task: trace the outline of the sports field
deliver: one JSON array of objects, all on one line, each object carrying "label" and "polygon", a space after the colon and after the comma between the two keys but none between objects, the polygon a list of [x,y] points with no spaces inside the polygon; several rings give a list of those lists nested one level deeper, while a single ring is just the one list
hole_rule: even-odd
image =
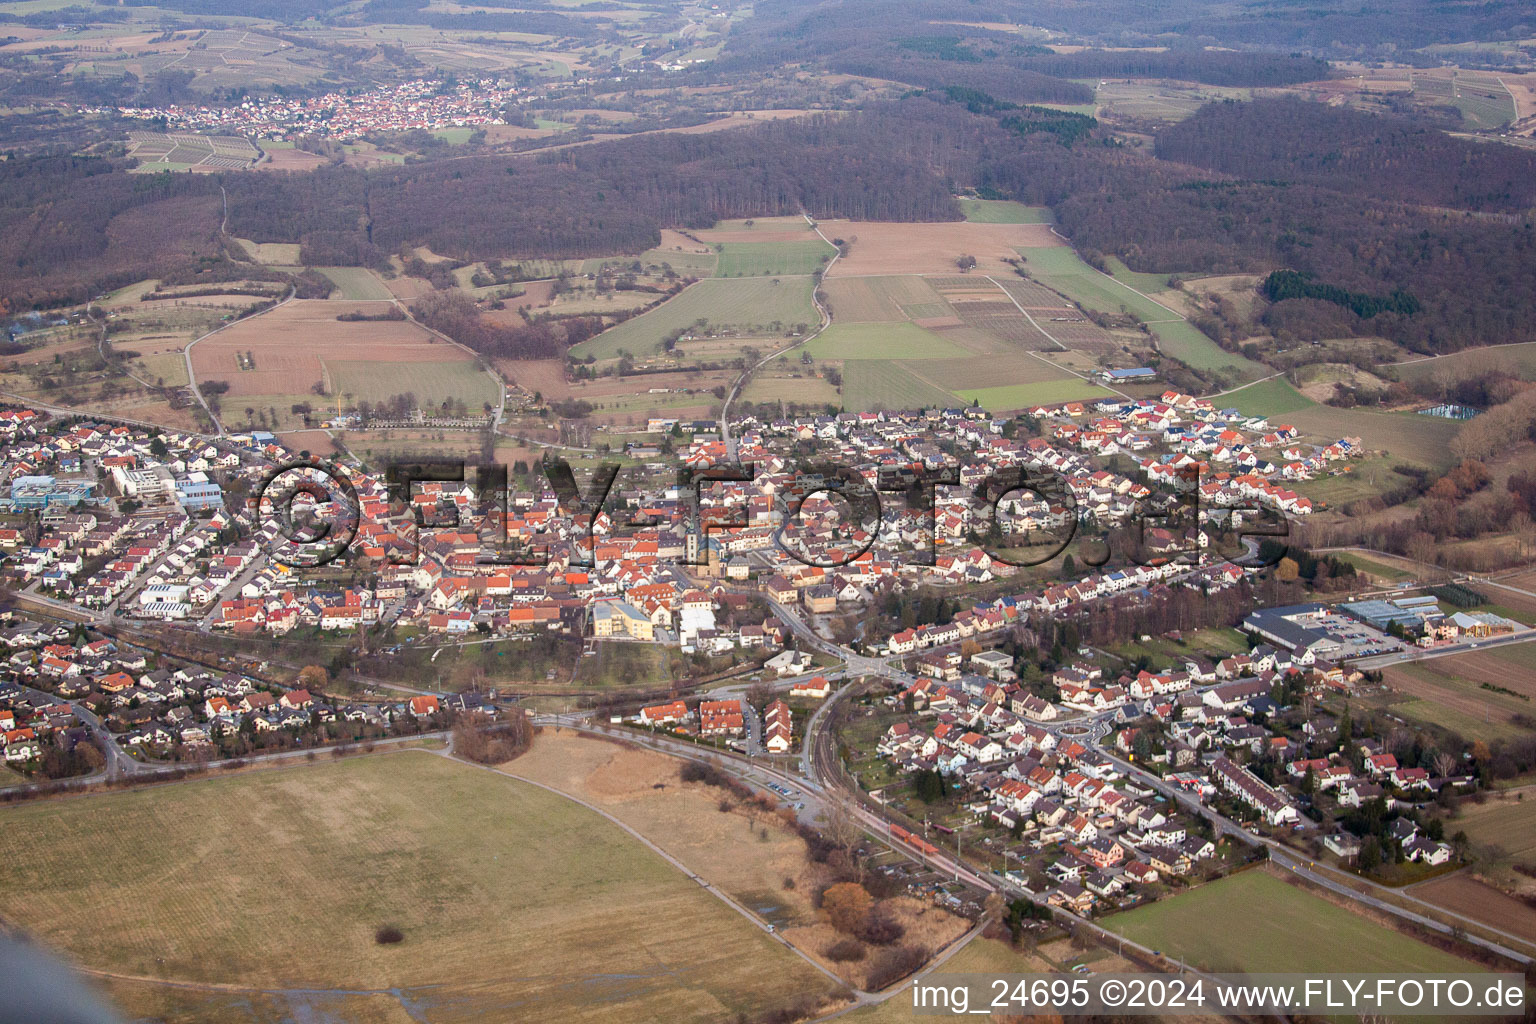
[{"label": "sports field", "polygon": [[749,277],[773,275],[808,275],[826,263],[836,252],[834,247],[813,236],[811,240],[755,243],[730,242],[721,244],[715,274],[719,277]]},{"label": "sports field", "polygon": [[[306,1007],[329,996],[392,990],[415,1019],[611,1020],[619,1002],[627,1019],[716,1021],[760,1013],[827,984],[823,977],[616,826],[558,795],[425,752],[406,751],[68,801],[8,808],[0,846],[8,919],[85,967],[132,976],[275,991],[298,1005],[294,1019],[326,1019]],[[399,945],[376,945],[375,929],[393,923],[405,936]]]},{"label": "sports field", "polygon": [[813,280],[809,277],[770,277],[726,280],[715,278],[699,281],[656,308],[616,326],[573,348],[570,353],[579,359],[590,355],[600,360],[618,358],[621,348],[639,358],[658,353],[663,337],[676,330],[691,327],[701,321],[713,329],[735,329],[748,336],[781,337],[797,324],[813,325],[820,321],[811,299]]},{"label": "sports field", "polygon": [[1450,972],[1474,970],[1469,962],[1377,924],[1289,884],[1261,870],[1248,870],[1170,898],[1106,918],[1103,924],[1133,940],[1164,951],[1199,968],[1220,972]]}]

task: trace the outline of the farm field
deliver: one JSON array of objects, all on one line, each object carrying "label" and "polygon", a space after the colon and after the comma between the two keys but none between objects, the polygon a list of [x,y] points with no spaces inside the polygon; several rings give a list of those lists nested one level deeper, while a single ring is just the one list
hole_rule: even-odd
[{"label": "farm field", "polygon": [[1111,276],[1117,280],[1139,291],[1150,294],[1155,294],[1168,289],[1170,275],[1166,274],[1132,271],[1118,257],[1108,256],[1106,260]]},{"label": "farm field", "polygon": [[1352,552],[1336,552],[1334,557],[1354,566],[1358,570],[1387,583],[1392,583],[1413,578],[1407,570],[1391,566],[1367,556]]},{"label": "farm field", "polygon": [[844,364],[843,409],[850,411],[913,409],[954,406],[959,404],[954,395],[926,381],[898,362],[875,359],[851,360]]},{"label": "farm field", "polygon": [[1099,272],[1083,261],[1073,249],[1063,245],[1054,249],[1024,251],[1025,266],[1031,276],[1082,305],[1104,313],[1126,312],[1145,322],[1176,319],[1180,314],[1136,292],[1117,280]]},{"label": "farm field", "polygon": [[1348,436],[1358,436],[1366,446],[1424,466],[1443,467],[1452,461],[1447,446],[1461,425],[1455,421],[1413,414],[1337,408],[1312,402],[1283,379],[1274,379],[1239,389],[1221,397],[1219,403],[1250,414],[1276,418],[1318,438],[1333,440]]},{"label": "farm field", "polygon": [[1102,924],[1131,939],[1164,951],[1197,967],[1220,972],[1266,971],[1287,972],[1449,972],[1473,970],[1471,963],[1354,914],[1319,897],[1292,886],[1260,869],[1250,869],[1173,897],[1109,917]]},{"label": "farm field", "polygon": [[718,257],[712,252],[700,252],[689,249],[668,248],[663,247],[646,251],[638,257],[643,267],[663,269],[668,268],[685,277],[709,277],[715,273]]},{"label": "farm field", "polygon": [[792,375],[800,370],[799,363],[793,363],[793,369],[781,369],[771,363],[754,374],[742,393],[742,398],[750,402],[783,402],[807,405],[838,404],[840,400],[839,391],[822,376]]},{"label": "farm field", "polygon": [[487,404],[494,409],[497,399],[497,388],[493,378],[472,361],[420,363],[380,362],[353,360],[324,360],[334,393],[344,395],[352,402],[383,402],[398,394],[413,394],[422,409],[440,408],[446,402],[462,401],[470,416],[479,416]]},{"label": "farm field", "polygon": [[[340,390],[330,367],[356,363],[349,385],[363,391],[434,379],[444,388],[462,386],[468,380],[460,366],[475,367],[474,357],[465,350],[438,340],[410,321],[337,321],[336,316],[350,312],[374,313],[385,307],[377,303],[351,303],[327,300],[293,300],[266,313],[244,320],[198,342],[192,350],[193,369],[198,381],[223,380],[231,386],[220,402],[228,410],[275,408],[278,415],[277,430],[301,426],[302,420],[288,411],[293,403],[308,402],[323,410],[329,402],[314,392],[315,384],[322,384],[328,396]],[[494,399],[494,382],[484,374],[487,383],[474,393]],[[418,384],[401,390],[426,394],[429,390]],[[369,382],[370,375],[382,383]]]},{"label": "farm field", "polygon": [[[1391,666],[1383,670],[1385,683],[1393,689],[1411,696],[1414,700],[1391,706],[1391,711],[1457,732],[1469,739],[1495,740],[1513,737],[1526,731],[1512,721],[1518,715],[1532,715],[1531,694],[1536,691],[1536,680],[1528,676],[1523,679],[1508,664],[1489,660],[1484,652],[1470,652],[1416,663]],[[1515,691],[1525,698],[1483,688],[1484,683]]]},{"label": "farm field", "polygon": [[1103,398],[1107,393],[1103,388],[1077,377],[1064,377],[1054,380],[963,390],[957,393],[969,404],[973,400],[989,411],[1013,411],[1039,404],[1051,404],[1081,399]]},{"label": "farm field", "polygon": [[1054,218],[1049,207],[1033,207],[1007,200],[987,200],[962,198],[958,200],[963,216],[967,221],[975,223],[1054,224]]},{"label": "farm field", "polygon": [[1536,911],[1523,901],[1510,896],[1463,871],[1449,877],[1438,879],[1413,887],[1411,893],[1418,898],[1491,925],[1536,943]]},{"label": "farm field", "polygon": [[1175,122],[1187,118],[1207,102],[1225,98],[1249,99],[1250,89],[1224,88],[1166,81],[1111,81],[1098,86],[1095,92],[1096,103],[1103,113],[1129,119],[1156,122]]},{"label": "farm field", "polygon": [[376,275],[366,268],[354,267],[318,267],[317,269],[336,285],[338,291],[331,297],[346,300],[388,300],[392,298],[390,291]]},{"label": "farm field", "polygon": [[1218,404],[1233,407],[1246,415],[1267,417],[1273,423],[1284,422],[1278,418],[1291,413],[1311,408],[1316,404],[1298,391],[1286,380],[1278,378],[1245,386],[1212,401]]},{"label": "farm field", "polygon": [[[742,809],[719,811],[719,791],[697,783],[680,783],[678,776],[679,761],[652,752],[569,733],[540,735],[530,752],[506,767],[509,772],[550,786],[604,809],[681,860],[705,880],[771,922],[787,940],[839,972],[864,970],[859,964],[840,967],[824,957],[824,949],[837,939],[817,910],[810,895],[832,876],[828,868],[809,859],[804,841],[772,819]],[[893,905],[912,939],[935,949],[967,930],[969,923],[938,908],[899,899]],[[753,820],[766,831],[743,841],[744,825]],[[863,982],[862,974],[842,974],[851,983]],[[786,878],[794,881],[793,889],[783,885]]]},{"label": "farm field", "polygon": [[835,322],[804,348],[816,359],[845,360],[906,359],[920,360],[962,358],[968,353],[937,334],[911,323],[843,324]]},{"label": "farm field", "polygon": [[297,243],[261,243],[246,239],[233,239],[257,262],[270,265],[297,265],[300,260],[301,245]]},{"label": "farm field", "polygon": [[1531,865],[1536,851],[1536,800],[1519,798],[1519,793],[1502,792],[1492,795],[1484,804],[1465,803],[1459,816],[1447,824],[1453,829],[1465,831],[1471,843],[1471,850],[1478,873],[1499,887],[1523,893],[1536,893],[1536,881],[1514,869],[1514,865]]},{"label": "farm field", "polygon": [[1441,372],[1486,372],[1490,370],[1505,370],[1528,380],[1536,379],[1536,341],[1502,346],[1470,349],[1440,357],[1415,360],[1411,362],[1394,364],[1390,368],[1394,376],[1405,381],[1431,379]]},{"label": "farm field", "polygon": [[1227,352],[1188,321],[1178,320],[1164,323],[1153,323],[1151,328],[1162,351],[1197,370],[1215,371],[1242,380],[1267,376],[1271,371],[1268,367],[1237,354]]},{"label": "farm field", "polygon": [[1083,382],[1052,365],[1026,352],[1014,350],[945,360],[937,362],[929,361],[913,368],[935,384],[958,395],[970,391],[1000,387],[998,381],[1008,381],[1015,385],[1029,385],[1048,382]]},{"label": "farm field", "polygon": [[1516,118],[1514,98],[1495,76],[1461,72],[1452,77],[1432,72],[1411,75],[1411,85],[1415,97],[1436,105],[1449,105],[1459,109],[1467,128],[1483,130],[1498,129]]},{"label": "farm field", "polygon": [[836,252],[834,247],[813,236],[808,241],[754,242],[728,242],[721,245],[715,272],[717,277],[749,277],[779,275],[809,275],[826,263]]},{"label": "farm field", "polygon": [[[1147,290],[1144,285],[1158,291],[1166,289],[1167,276],[1133,272],[1117,261],[1111,264],[1114,276],[1103,274],[1087,264],[1070,247],[1051,250],[1020,252],[1026,259],[1025,268],[1035,280],[1086,308],[1110,315],[1125,313],[1149,324],[1161,350],[1197,370],[1215,371],[1240,380],[1260,377],[1272,372],[1265,366],[1224,350],[1185,319],[1177,309],[1139,293]],[[1009,291],[1014,292],[1017,286],[1010,280]],[[1029,307],[1032,303],[1021,298],[1020,303]]]},{"label": "farm field", "polygon": [[[639,1019],[714,1021],[776,1007],[800,992],[825,990],[824,979],[637,841],[572,801],[485,770],[413,751],[196,782],[69,803],[14,808],[1,840],[11,920],[86,967],[152,979],[235,985],[298,1000],[373,993],[394,988],[402,1005],[433,1017],[514,1013],[520,1021],[610,1020],[615,1000]],[[406,935],[400,946],[375,945],[373,931],[389,922]],[[165,835],[184,835],[195,821],[196,841],[165,843]],[[252,899],[253,881],[270,882]]]},{"label": "farm field", "polygon": [[977,258],[977,274],[1013,273],[1007,259],[1016,259],[1019,249],[1032,254],[1066,244],[1044,224],[953,222],[923,223],[830,221],[821,223],[822,232],[829,237],[842,237],[850,243],[848,254],[838,260],[828,271],[828,279],[872,275],[957,274],[956,260],[964,254]]},{"label": "farm field", "polygon": [[674,298],[571,349],[571,354],[577,358],[592,356],[600,360],[619,358],[621,348],[639,358],[658,354],[663,338],[671,332],[690,327],[702,319],[712,330],[735,330],[747,337],[782,337],[798,324],[811,325],[819,320],[811,300],[812,282],[810,276],[732,280],[707,279],[691,285]]},{"label": "farm field", "polygon": [[824,286],[834,321],[840,323],[897,322],[913,318],[953,316],[953,312],[930,283],[922,277],[906,275],[850,278],[830,278]]}]

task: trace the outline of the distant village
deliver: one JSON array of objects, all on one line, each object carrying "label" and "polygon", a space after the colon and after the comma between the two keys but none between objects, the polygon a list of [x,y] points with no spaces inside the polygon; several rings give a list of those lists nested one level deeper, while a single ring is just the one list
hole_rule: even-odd
[{"label": "distant village", "polygon": [[334,92],[307,98],[268,96],[247,98],[237,105],[211,106],[115,107],[105,111],[129,118],[157,122],[169,129],[237,135],[252,139],[280,141],[310,135],[348,142],[373,133],[388,133],[505,124],[506,105],[516,103],[520,91],[507,81],[490,78],[451,82],[434,79],[416,79],[355,94]]}]

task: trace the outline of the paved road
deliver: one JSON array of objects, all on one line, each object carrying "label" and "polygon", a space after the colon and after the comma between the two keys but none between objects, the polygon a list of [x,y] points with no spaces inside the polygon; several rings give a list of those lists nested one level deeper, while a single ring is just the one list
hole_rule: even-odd
[{"label": "paved road", "polygon": [[281,300],[268,309],[252,316],[231,321],[212,330],[188,343],[183,351],[185,366],[191,392],[200,404],[214,426],[216,435],[223,436],[226,432],[198,386],[192,362],[192,350],[195,345],[202,341],[238,324],[243,324],[282,306],[293,300],[297,289],[290,287],[288,294]]},{"label": "paved road", "polygon": [[[1093,715],[1045,724],[1046,729],[1058,734],[1067,727],[1088,726],[1088,735],[1084,738],[1123,772],[1169,797],[1191,813],[1212,821],[1218,835],[1230,836],[1248,845],[1264,847],[1274,864],[1343,896],[1442,934],[1452,934],[1457,928],[1366,892],[1362,893],[1318,872],[1315,864],[1305,861],[1282,844],[1249,832],[1243,826],[1207,808],[1198,798],[1121,758],[1101,742],[1108,734],[1121,709],[1113,709]],[[839,800],[870,827],[888,835],[888,827],[848,790],[827,724],[834,704],[846,698],[852,688],[846,687],[828,699],[808,723],[800,771],[827,800]],[[922,858],[934,866],[957,875],[987,890],[1022,891],[1034,899],[1034,895],[1006,880],[983,879],[954,863],[954,859],[941,852],[939,856]],[[1532,957],[1501,943],[1465,933],[1466,941],[1520,963],[1533,963]],[[1520,937],[1481,922],[1434,908],[1449,917],[1521,945],[1526,943]],[[1362,879],[1365,884],[1386,894],[1391,891]]]},{"label": "paved road", "polygon": [[[1346,885],[1320,871],[1317,864],[1281,843],[1263,836],[1257,836],[1236,822],[1207,807],[1194,796],[1125,760],[1100,744],[1097,749],[1124,773],[1168,796],[1191,813],[1201,816],[1212,822],[1218,834],[1230,836],[1251,846],[1263,847],[1274,864],[1292,873],[1365,905],[1394,915],[1439,933],[1449,935],[1456,931],[1454,927],[1402,907],[1388,900]],[[1463,940],[1520,963],[1533,963],[1533,957],[1501,944],[1470,934],[1463,934]],[[1523,945],[1529,944],[1525,939],[1487,924],[1437,907],[1444,915]],[[1397,895],[1398,891],[1375,885],[1367,879],[1351,876],[1360,884],[1387,894]]]}]

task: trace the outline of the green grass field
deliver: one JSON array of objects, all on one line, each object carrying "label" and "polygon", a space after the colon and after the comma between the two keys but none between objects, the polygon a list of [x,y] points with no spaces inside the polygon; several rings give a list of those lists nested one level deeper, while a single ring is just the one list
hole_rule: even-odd
[{"label": "green grass field", "polygon": [[1481,806],[1473,804],[1464,805],[1462,815],[1455,820],[1455,827],[1464,830],[1475,845],[1515,862],[1527,863],[1536,847],[1536,800],[1510,800],[1490,800]]},{"label": "green grass field", "polygon": [[1212,400],[1217,406],[1235,408],[1246,415],[1272,418],[1312,407],[1316,404],[1299,392],[1286,380],[1278,378],[1249,385]]},{"label": "green grass field", "polygon": [[1341,409],[1312,402],[1283,379],[1275,379],[1237,390],[1215,400],[1223,407],[1233,407],[1250,414],[1270,417],[1272,421],[1288,423],[1311,435],[1332,440],[1348,436],[1358,436],[1366,446],[1423,466],[1442,467],[1453,461],[1447,446],[1460,428],[1459,422],[1408,413],[1392,413],[1358,409]]},{"label": "green grass field", "polygon": [[188,382],[185,359],[181,353],[168,352],[138,357],[131,364],[134,373],[140,377],[153,383],[163,380],[166,386],[175,387],[185,386]]},{"label": "green grass field", "polygon": [[1499,660],[1507,662],[1522,671],[1530,673],[1536,671],[1536,641],[1529,641],[1488,649],[1485,653]]},{"label": "green grass field", "polygon": [[1150,299],[1138,294],[1129,287],[1099,272],[1081,260],[1076,252],[1068,246],[1050,248],[1033,248],[1020,251],[1030,274],[1044,284],[1061,292],[1084,306],[1106,313],[1127,312],[1144,321],[1157,321],[1177,318],[1179,314]]},{"label": "green grass field", "polygon": [[350,396],[351,402],[382,402],[397,394],[414,393],[422,409],[436,408],[446,400],[461,399],[471,415],[480,415],[485,404],[496,405],[497,387],[491,376],[472,361],[430,362],[332,361],[326,360],[333,393]]},{"label": "green grass field", "polygon": [[339,292],[334,297],[347,300],[358,300],[391,299],[392,295],[377,276],[365,268],[349,267],[317,267],[317,269],[335,284]]},{"label": "green grass field", "polygon": [[1198,370],[1206,370],[1235,375],[1240,379],[1254,379],[1269,375],[1272,370],[1243,356],[1228,352],[1189,322],[1181,320],[1152,324],[1151,329],[1158,340],[1158,346],[1165,353]]},{"label": "green grass field", "polygon": [[1162,351],[1197,370],[1216,371],[1241,379],[1265,376],[1271,371],[1260,364],[1224,350],[1191,324],[1180,318],[1181,314],[1142,294],[1144,284],[1160,290],[1166,287],[1167,276],[1132,272],[1117,261],[1110,264],[1115,276],[1104,275],[1087,264],[1069,247],[1020,250],[1031,276],[1086,308],[1112,315],[1124,312],[1150,324]]},{"label": "green grass field", "polygon": [[[453,1017],[529,1021],[609,1021],[620,1005],[628,1019],[714,1021],[757,1015],[804,992],[827,988],[822,977],[669,864],[607,821],[561,796],[425,752],[401,752],[6,809],[0,849],[9,921],[85,967],[156,979],[241,986],[285,995],[296,1019],[334,1019],[305,1009],[311,999],[393,989],[413,1020]],[[389,922],[404,932],[400,945],[375,945],[374,930]]]},{"label": "green grass field", "polygon": [[1041,381],[959,391],[958,395],[968,404],[977,400],[984,409],[996,412],[1017,410],[1040,404],[1051,404],[1081,399],[1103,398],[1108,394],[1103,388],[1076,377],[1067,377],[1057,380]]},{"label": "green grass field", "polygon": [[701,319],[714,328],[732,328],[761,336],[781,336],[796,324],[814,325],[820,320],[811,300],[812,280],[808,277],[734,279],[730,281],[711,279],[698,282],[656,308],[616,326],[570,350],[578,359],[590,355],[600,359],[618,358],[621,348],[638,357],[656,353],[664,336],[677,329],[689,327]]},{"label": "green grass field", "polygon": [[1352,565],[1357,569],[1387,582],[1395,582],[1411,578],[1411,574],[1404,570],[1390,566],[1354,552],[1334,552],[1333,557]]},{"label": "green grass field", "polygon": [[1494,741],[1515,739],[1527,733],[1504,722],[1450,707],[1439,701],[1413,698],[1385,706],[1392,714],[1423,726],[1440,728],[1470,740]]},{"label": "green grass field", "polygon": [[1390,367],[1393,376],[1405,381],[1428,379],[1441,372],[1473,373],[1490,370],[1504,370],[1527,380],[1536,380],[1536,341],[1493,347],[1467,349],[1457,353],[1430,359],[1420,359],[1413,362]]},{"label": "green grass field", "polygon": [[1170,275],[1166,274],[1132,271],[1118,258],[1112,256],[1105,258],[1111,274],[1116,280],[1144,293],[1154,294],[1168,289]]},{"label": "green grass field", "polygon": [[934,333],[909,322],[873,323],[834,324],[806,346],[814,358],[853,360],[901,359],[953,359],[967,357],[970,353]]},{"label": "green grass field", "polygon": [[251,260],[270,265],[293,265],[299,263],[301,247],[300,243],[260,243],[247,239],[234,239],[250,254]]},{"label": "green grass field", "polygon": [[959,203],[966,221],[980,223],[1045,224],[1054,223],[1054,218],[1049,207],[1033,207],[1012,201],[996,200],[960,199]]},{"label": "green grass field", "polygon": [[742,392],[742,398],[751,402],[788,402],[802,404],[839,404],[840,398],[834,386],[822,377],[806,377],[774,376],[770,371],[764,370],[754,375]]},{"label": "green grass field", "polygon": [[1474,970],[1469,962],[1374,923],[1259,870],[1249,870],[1170,898],[1106,918],[1102,923],[1110,929],[1204,969],[1225,972],[1263,971],[1282,972],[1453,972]]},{"label": "green grass field", "polygon": [[805,241],[753,243],[725,243],[721,245],[715,275],[721,277],[744,277],[800,275],[809,275],[826,263],[836,252],[834,247],[815,238]]},{"label": "green grass field", "polygon": [[[685,277],[708,277],[714,275],[718,257],[712,253],[699,253],[658,248],[646,251],[639,258],[643,266],[670,267],[678,274]],[[623,263],[629,261],[622,259],[616,261],[602,261]]]},{"label": "green grass field", "polygon": [[1476,76],[1463,74],[1453,80],[1431,75],[1412,75],[1413,91],[1418,98],[1437,105],[1452,105],[1461,112],[1466,127],[1487,130],[1499,128],[1514,120],[1517,112],[1513,99],[1503,85],[1493,76]]},{"label": "green grass field", "polygon": [[876,359],[859,359],[846,362],[843,372],[844,383],[842,399],[843,408],[850,411],[891,410],[956,407],[962,404],[956,396],[925,381],[895,361]]}]

